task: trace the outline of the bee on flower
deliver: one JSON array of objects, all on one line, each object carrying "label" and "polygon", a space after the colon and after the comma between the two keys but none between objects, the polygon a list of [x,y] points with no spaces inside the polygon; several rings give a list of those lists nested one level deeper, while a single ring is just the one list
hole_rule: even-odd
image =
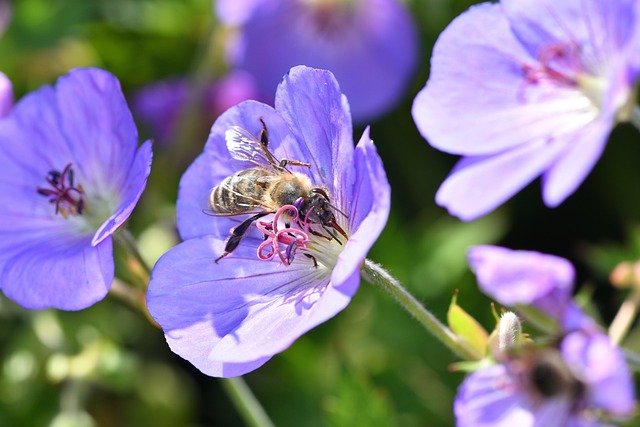
[{"label": "bee on flower", "polygon": [[[223,377],[238,376],[258,368],[274,355],[290,346],[299,336],[335,315],[347,306],[360,281],[360,269],[366,255],[385,225],[390,207],[390,190],[382,164],[367,130],[354,149],[351,119],[347,101],[331,72],[300,66],[290,70],[276,91],[275,108],[255,101],[246,101],[222,114],[214,124],[203,152],[187,170],[181,180],[177,204],[178,228],[184,242],[161,257],[153,270],[147,298],[150,313],[161,326],[171,349],[208,375]],[[202,208],[202,196],[207,194],[207,209]]]}]

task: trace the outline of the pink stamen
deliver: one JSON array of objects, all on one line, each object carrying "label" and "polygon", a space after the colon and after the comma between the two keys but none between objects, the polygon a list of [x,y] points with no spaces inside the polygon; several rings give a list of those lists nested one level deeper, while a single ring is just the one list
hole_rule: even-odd
[{"label": "pink stamen", "polygon": [[265,239],[260,245],[257,250],[257,255],[260,260],[270,260],[277,254],[283,265],[290,266],[295,256],[295,252],[297,248],[304,248],[309,240],[307,233],[301,230],[288,227],[280,230],[278,228],[279,219],[284,213],[288,214],[294,222],[298,217],[298,211],[295,206],[289,205],[285,205],[276,212],[272,221],[257,221],[256,225],[261,232],[265,234]]},{"label": "pink stamen", "polygon": [[40,187],[36,189],[39,194],[49,198],[49,202],[55,205],[55,214],[61,213],[66,218],[69,214],[74,215],[82,214],[84,210],[84,190],[80,184],[75,185],[72,164],[67,164],[61,172],[54,170],[50,171],[46,179],[46,181],[49,187]]},{"label": "pink stamen", "polygon": [[568,42],[559,42],[545,45],[541,47],[538,53],[538,64],[522,64],[521,68],[524,75],[523,87],[547,83],[554,85],[573,87],[577,86],[576,77],[580,74],[586,72],[580,58],[580,47],[574,43]]}]

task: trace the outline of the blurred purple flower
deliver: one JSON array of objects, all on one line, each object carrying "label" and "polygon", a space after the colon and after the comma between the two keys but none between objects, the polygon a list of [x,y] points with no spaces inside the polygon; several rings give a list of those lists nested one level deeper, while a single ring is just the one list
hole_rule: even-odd
[{"label": "blurred purple flower", "polygon": [[2,36],[6,30],[11,20],[13,12],[12,3],[8,0],[0,0],[0,36]]},{"label": "blurred purple flower", "polygon": [[0,118],[4,117],[9,114],[13,106],[14,98],[12,83],[11,82],[4,73],[0,72]]},{"label": "blurred purple flower", "polygon": [[590,329],[597,328],[595,322],[581,311],[572,299],[575,275],[573,267],[567,259],[533,251],[513,250],[497,246],[481,245],[470,249],[468,255],[469,264],[476,275],[479,286],[482,292],[494,299],[499,303],[508,307],[531,306],[558,322],[559,328],[567,331],[577,329]]},{"label": "blurred purple flower", "polygon": [[204,101],[204,106],[209,115],[210,122],[214,120],[224,112],[230,108],[246,100],[261,100],[257,89],[256,82],[253,76],[246,72],[238,70],[233,70],[210,86],[205,94]]},{"label": "blurred purple flower", "polygon": [[172,136],[173,131],[187,97],[187,93],[188,85],[186,79],[178,78],[155,82],[145,86],[136,92],[133,97],[131,103],[131,108],[136,118],[140,118],[141,122],[148,126],[151,131],[153,139],[161,144],[168,142]]},{"label": "blurred purple flower", "polygon": [[114,275],[111,235],[126,221],[145,187],[151,164],[151,145],[148,141],[138,149],[137,131],[116,78],[108,72],[96,69],[77,69],[59,79],[55,88],[46,86],[23,98],[0,123],[0,193],[4,201],[0,206],[0,286],[6,295],[26,308],[36,309],[48,307],[70,310],[85,308],[104,298],[111,285]]},{"label": "blurred purple flower", "polygon": [[454,404],[454,411],[458,427],[487,427],[504,426],[533,427],[566,427],[605,426],[598,419],[598,414],[605,413],[608,417],[627,418],[633,414],[635,399],[632,377],[621,352],[611,343],[606,335],[592,331],[576,330],[565,335],[560,342],[558,348],[526,346],[520,349],[521,354],[513,353],[506,362],[476,371],[466,378],[459,388]]},{"label": "blurred purple flower", "polygon": [[574,273],[573,266],[564,258],[528,251],[516,251],[494,246],[476,246],[469,251],[469,262],[477,277],[481,290],[502,304],[510,306],[530,305],[560,321],[560,339],[557,347],[526,344],[519,348],[512,348],[499,358],[503,363],[479,370],[468,377],[459,388],[454,407],[458,426],[532,426],[602,426],[594,414],[600,410],[611,416],[623,418],[630,416],[633,411],[635,399],[631,375],[622,354],[588,317],[571,302]]},{"label": "blurred purple flower", "polygon": [[334,73],[350,103],[354,122],[364,122],[379,117],[398,103],[410,83],[418,64],[418,34],[411,16],[397,0],[222,0],[217,2],[217,10],[220,20],[228,25],[239,26],[239,33],[229,39],[228,52],[230,64],[254,75],[261,93],[270,96],[283,75],[291,67],[302,64],[329,70]]},{"label": "blurred purple flower", "polygon": [[[359,271],[366,255],[385,225],[390,207],[390,190],[383,167],[367,130],[354,150],[348,104],[332,74],[328,72],[300,66],[294,68],[285,76],[276,93],[275,109],[259,102],[247,101],[223,113],[214,124],[204,150],[182,177],[178,199],[178,227],[184,242],[166,253],[154,267],[147,297],[149,311],[162,327],[171,349],[208,375],[226,377],[241,375],[259,367],[275,354],[288,348],[299,336],[335,315],[346,307],[359,284]],[[309,234],[306,242],[283,259],[278,256],[268,257],[258,249],[265,246],[265,237],[276,233],[281,223],[258,221],[258,227],[252,227],[235,251],[218,263],[213,262],[223,253],[230,229],[248,217],[210,216],[202,212],[201,201],[221,180],[254,164],[232,157],[225,143],[225,133],[238,126],[257,136],[261,130],[261,118],[267,124],[270,138],[270,148],[276,157],[308,162],[312,166],[288,166],[308,176],[313,184],[326,190],[333,205],[348,216],[336,215],[337,222],[348,236],[348,240],[329,239]],[[305,230],[292,223],[288,229],[298,235]],[[290,232],[283,237],[293,238]]]},{"label": "blurred purple flower", "polygon": [[501,304],[512,307],[516,305],[530,305],[557,319],[561,318],[570,304],[574,282],[574,269],[570,262],[563,258],[531,251],[517,251],[495,246],[483,245],[470,248],[468,258],[472,270],[476,275],[481,291],[493,298]]},{"label": "blurred purple flower", "polygon": [[[153,83],[144,87],[134,94],[132,101],[132,110],[150,129],[155,140],[161,144],[168,142],[171,138],[184,107],[187,103],[188,94],[188,82],[183,78],[174,78]],[[200,111],[203,117],[209,123],[229,108],[244,100],[257,98],[257,91],[253,77],[246,72],[238,71],[233,71],[206,88],[201,102]]]},{"label": "blurred purple flower", "polygon": [[575,191],[600,157],[612,128],[617,122],[629,119],[632,110],[634,87],[640,72],[640,57],[638,2],[634,0],[565,0],[503,0],[498,4],[485,3],[473,7],[453,21],[441,35],[434,48],[429,81],[414,101],[413,117],[421,133],[431,145],[443,151],[463,156],[436,194],[436,202],[463,220],[472,220],[493,210],[537,177],[542,175],[543,198],[546,206],[555,207]]}]

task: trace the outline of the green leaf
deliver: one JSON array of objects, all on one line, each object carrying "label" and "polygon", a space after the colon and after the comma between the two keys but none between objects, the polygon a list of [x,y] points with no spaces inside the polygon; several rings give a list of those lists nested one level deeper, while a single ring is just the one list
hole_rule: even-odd
[{"label": "green leaf", "polygon": [[457,292],[453,297],[447,315],[449,326],[453,332],[482,358],[486,353],[488,341],[488,333],[476,320],[457,304]]}]

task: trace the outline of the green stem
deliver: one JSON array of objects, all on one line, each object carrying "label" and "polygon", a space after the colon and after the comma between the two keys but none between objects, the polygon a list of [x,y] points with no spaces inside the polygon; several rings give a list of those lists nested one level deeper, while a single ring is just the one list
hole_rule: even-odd
[{"label": "green stem", "polygon": [[627,334],[637,315],[640,305],[640,290],[634,289],[629,296],[623,303],[617,313],[610,326],[608,331],[609,337],[613,343],[617,345],[621,343],[624,338]]},{"label": "green stem", "polygon": [[128,254],[134,258],[145,272],[147,276],[150,276],[151,270],[150,266],[146,262],[142,256],[140,252],[135,238],[127,228],[122,228],[124,229],[119,230],[117,235],[120,239],[119,241]]},{"label": "green stem", "polygon": [[429,332],[446,346],[454,353],[464,360],[479,360],[478,355],[460,340],[448,327],[443,324],[405,289],[398,280],[393,277],[379,265],[367,259],[361,271],[362,278],[370,283],[375,284],[380,286],[395,298],[398,303],[410,314]]},{"label": "green stem", "polygon": [[125,261],[126,269],[130,276],[124,279],[137,286],[141,290],[146,291],[151,275],[151,269],[142,256],[135,238],[127,228],[121,228],[115,235],[116,241],[122,248],[126,256]]},{"label": "green stem", "polygon": [[637,354],[625,348],[620,347],[620,349],[624,355],[625,359],[629,366],[631,370],[636,372],[640,372],[640,356]]},{"label": "green stem", "polygon": [[147,309],[145,292],[117,278],[115,278],[110,289],[110,294],[124,302],[140,312],[146,317],[148,321],[156,327],[160,328]]},{"label": "green stem", "polygon": [[636,129],[640,130],[640,107],[638,106],[634,106],[632,110],[629,118],[629,122],[636,127]]},{"label": "green stem", "polygon": [[222,378],[221,382],[228,395],[248,426],[255,427],[273,427],[274,425],[266,413],[245,382],[241,377],[235,377],[233,378]]}]

